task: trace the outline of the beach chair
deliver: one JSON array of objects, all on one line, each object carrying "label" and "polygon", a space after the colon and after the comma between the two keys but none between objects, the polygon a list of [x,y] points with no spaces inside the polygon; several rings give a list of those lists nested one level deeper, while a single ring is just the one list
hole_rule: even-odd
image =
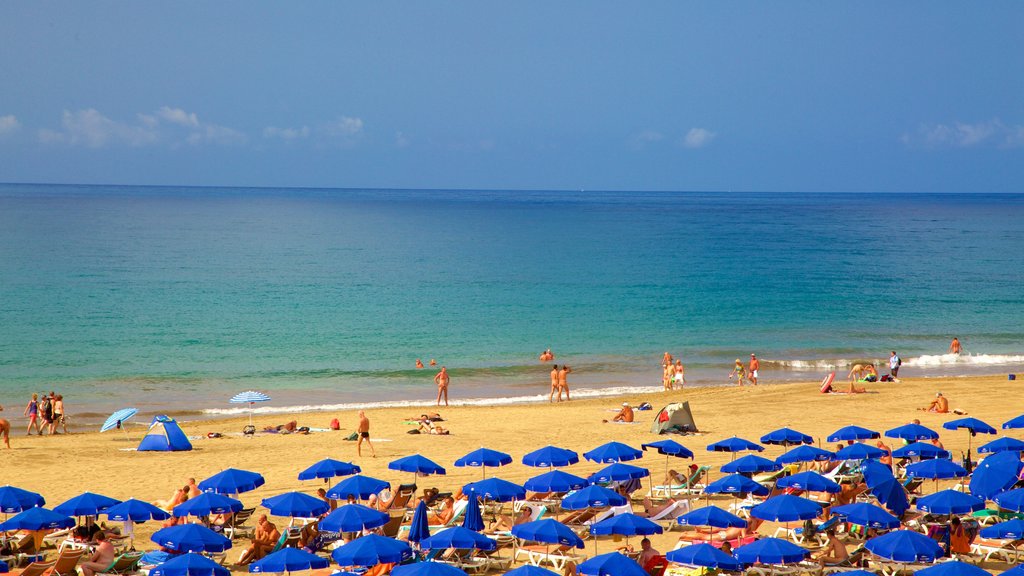
[{"label": "beach chair", "polygon": [[700,481],[704,474],[710,470],[711,466],[701,466],[694,471],[683,483],[670,485],[658,485],[653,487],[649,493],[651,497],[668,498],[680,494],[695,494],[699,493],[703,490],[704,486]]},{"label": "beach chair", "polygon": [[415,494],[417,489],[416,484],[402,484],[397,487],[392,497],[385,506],[378,509],[381,511],[400,510],[404,511]]},{"label": "beach chair", "polygon": [[244,525],[255,512],[255,508],[245,508],[233,514],[229,522],[223,526],[224,535],[233,540],[239,537],[251,537],[254,532],[254,527]]},{"label": "beach chair", "polygon": [[798,467],[797,465],[791,464],[782,467],[780,470],[771,472],[761,473],[754,476],[751,478],[755,481],[762,484],[767,484],[776,482],[779,479],[791,475]]},{"label": "beach chair", "polygon": [[56,562],[32,562],[21,571],[18,576],[41,576],[55,566]]},{"label": "beach chair", "polygon": [[54,576],[75,576],[77,573],[77,565],[87,551],[87,549],[81,548],[64,548],[58,555],[50,572]]},{"label": "beach chair", "polygon": [[97,572],[98,575],[109,575],[124,576],[138,572],[139,564],[144,552],[129,552],[118,556],[108,568]]},{"label": "beach chair", "polygon": [[574,554],[572,551],[574,547],[566,545],[554,547],[542,545],[520,546],[516,552],[516,560],[520,554],[525,554],[529,563],[538,567],[545,563],[550,565],[557,571],[562,571],[568,561],[579,563],[586,559],[586,556]]},{"label": "beach chair", "polygon": [[393,512],[388,522],[381,527],[382,535],[386,537],[393,538],[397,537],[404,519],[404,513],[396,515]]},{"label": "beach chair", "polygon": [[592,518],[584,522],[584,524],[591,525],[609,518],[615,516],[632,512],[632,505],[628,503],[620,506],[611,507],[607,510],[602,511],[598,513]]},{"label": "beach chair", "polygon": [[1008,563],[1012,563],[1016,564],[1019,560],[1019,550],[1011,544],[1010,540],[991,540],[978,537],[974,539],[970,545],[971,555],[981,561],[988,561],[994,557]]},{"label": "beach chair", "polygon": [[791,528],[784,525],[778,527],[773,536],[777,537],[784,536],[790,538],[795,544],[802,545],[810,544],[812,545],[823,546],[827,544],[827,538],[824,533],[830,528],[837,526],[839,523],[839,518],[834,516],[828,520],[819,524],[814,525],[813,535],[807,535],[803,525],[797,526]]}]

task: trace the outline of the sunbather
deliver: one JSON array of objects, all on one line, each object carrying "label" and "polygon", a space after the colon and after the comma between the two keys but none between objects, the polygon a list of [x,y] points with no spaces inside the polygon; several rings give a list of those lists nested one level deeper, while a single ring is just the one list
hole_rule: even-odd
[{"label": "sunbather", "polygon": [[110,543],[106,541],[106,534],[101,531],[96,534],[95,539],[97,543],[95,551],[89,561],[81,563],[79,567],[81,569],[83,576],[92,576],[97,572],[103,571],[109,567],[116,556],[116,552],[114,548]]},{"label": "sunbather", "polygon": [[276,526],[268,520],[267,516],[264,514],[258,518],[251,545],[243,551],[239,559],[238,564],[243,565],[262,558],[268,554],[276,545],[281,536],[280,532]]},{"label": "sunbather", "polygon": [[949,411],[948,400],[943,396],[941,392],[937,392],[934,400],[925,408],[919,408],[919,410],[937,413],[948,413]]},{"label": "sunbather", "polygon": [[489,526],[489,532],[509,531],[515,526],[531,521],[533,516],[533,509],[528,506],[524,506],[514,518],[510,515],[499,515]]},{"label": "sunbather", "polygon": [[820,567],[831,566],[840,564],[848,560],[850,556],[845,544],[837,538],[834,526],[826,531],[828,542],[815,558]]},{"label": "sunbather", "polygon": [[749,536],[756,535],[757,530],[764,520],[755,518],[751,518],[743,528],[734,527],[712,532],[705,532],[701,530],[694,532],[688,532],[679,537],[681,541],[723,542],[740,539]]},{"label": "sunbather", "polygon": [[421,433],[425,433],[433,435],[447,435],[451,432],[437,424],[433,420],[427,419],[420,420],[418,429]]},{"label": "sunbather", "polygon": [[[634,413],[632,408],[628,402],[623,402],[622,407],[612,419],[611,422],[622,422],[629,423],[634,421]],[[603,422],[608,422],[607,420],[603,420]]]},{"label": "sunbather", "polygon": [[454,516],[455,509],[454,505],[456,501],[450,496],[444,499],[442,507],[438,510],[433,512],[431,516],[428,512],[428,525],[441,526],[448,524]]},{"label": "sunbather", "polygon": [[641,512],[637,512],[636,515],[647,518],[658,516],[667,510],[677,505],[677,501],[670,497],[663,503],[659,505],[654,505],[650,498],[646,497],[643,500],[643,506],[644,510]]},{"label": "sunbather", "polygon": [[189,486],[187,484],[182,488],[177,489],[172,497],[166,500],[160,500],[153,502],[154,505],[166,511],[171,511],[176,506],[182,503],[188,499]]}]

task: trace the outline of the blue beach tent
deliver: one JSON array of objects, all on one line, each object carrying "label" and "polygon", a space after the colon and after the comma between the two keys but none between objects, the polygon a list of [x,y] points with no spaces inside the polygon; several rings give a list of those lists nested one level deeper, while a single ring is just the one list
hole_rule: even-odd
[{"label": "blue beach tent", "polygon": [[157,415],[153,419],[147,433],[138,446],[137,451],[187,451],[192,449],[192,445],[175,420],[165,415]]}]

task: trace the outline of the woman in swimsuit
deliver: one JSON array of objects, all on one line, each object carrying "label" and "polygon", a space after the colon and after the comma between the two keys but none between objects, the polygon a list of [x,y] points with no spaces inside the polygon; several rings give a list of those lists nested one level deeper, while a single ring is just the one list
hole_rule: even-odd
[{"label": "woman in swimsuit", "polygon": [[734,369],[729,376],[730,380],[734,376],[736,376],[739,386],[743,387],[743,382],[745,375],[745,368],[740,359],[736,359]]},{"label": "woman in swimsuit", "polygon": [[58,424],[62,425],[64,434],[68,433],[65,419],[64,418],[64,407],[62,395],[58,394],[53,403],[53,417],[50,431],[51,435],[56,434],[56,429]]},{"label": "woman in swimsuit", "polygon": [[31,399],[25,408],[24,415],[30,418],[26,432],[31,436],[33,427],[35,427],[37,434],[41,435],[42,433],[40,429],[39,417],[38,394],[33,393]]}]

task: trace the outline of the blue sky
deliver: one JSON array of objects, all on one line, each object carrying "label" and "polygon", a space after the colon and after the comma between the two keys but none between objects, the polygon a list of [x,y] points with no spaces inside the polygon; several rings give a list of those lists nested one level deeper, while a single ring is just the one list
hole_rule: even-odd
[{"label": "blue sky", "polygon": [[1024,191],[1024,2],[489,2],[246,2],[7,2],[0,4],[0,74],[0,182],[347,187],[655,190]]}]

